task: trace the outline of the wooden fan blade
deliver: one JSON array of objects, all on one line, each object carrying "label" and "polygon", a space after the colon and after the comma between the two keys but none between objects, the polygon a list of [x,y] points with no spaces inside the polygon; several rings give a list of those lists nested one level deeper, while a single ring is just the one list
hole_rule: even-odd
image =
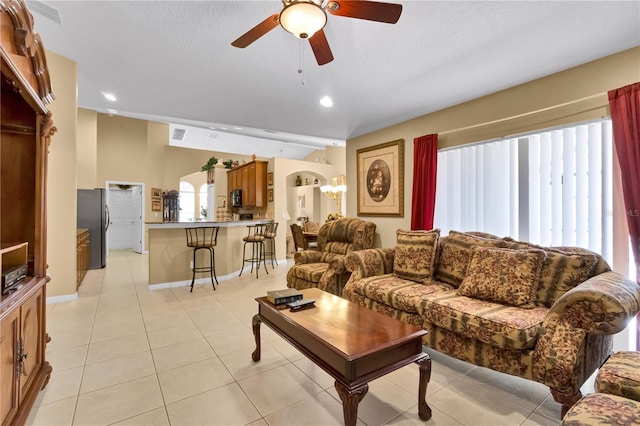
[{"label": "wooden fan blade", "polygon": [[334,15],[361,19],[394,24],[398,21],[402,11],[402,5],[398,4],[358,0],[332,0],[328,3],[326,11]]},{"label": "wooden fan blade", "polygon": [[309,40],[312,49],[316,58],[318,65],[323,65],[331,62],[334,58],[323,30],[320,30],[313,35]]},{"label": "wooden fan blade", "polygon": [[258,39],[274,28],[279,25],[279,14],[273,14],[260,23],[243,35],[231,43],[232,46],[240,48],[245,48]]}]

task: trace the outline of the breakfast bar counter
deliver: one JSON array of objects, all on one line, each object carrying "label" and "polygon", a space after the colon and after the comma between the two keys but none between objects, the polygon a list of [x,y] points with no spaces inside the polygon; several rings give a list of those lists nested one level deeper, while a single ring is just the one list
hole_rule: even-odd
[{"label": "breakfast bar counter", "polygon": [[[187,247],[186,234],[185,228],[219,226],[217,242],[215,249],[215,264],[218,281],[223,281],[229,279],[235,274],[239,273],[242,263],[243,238],[248,234],[247,226],[273,222],[269,219],[261,220],[244,220],[232,222],[209,222],[205,221],[189,222],[148,222],[149,274],[149,289],[156,289],[190,285],[192,274],[190,266],[193,259],[193,249]],[[208,274],[196,274],[196,284],[203,283],[210,285],[210,278]],[[198,264],[207,264],[204,251],[199,251]]]}]

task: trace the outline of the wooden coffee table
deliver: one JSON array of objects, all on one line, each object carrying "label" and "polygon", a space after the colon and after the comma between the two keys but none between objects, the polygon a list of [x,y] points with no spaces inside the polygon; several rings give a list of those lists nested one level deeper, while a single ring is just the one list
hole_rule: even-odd
[{"label": "wooden coffee table", "polygon": [[252,355],[253,361],[258,362],[261,356],[260,325],[263,322],[289,342],[335,379],[335,387],[342,401],[345,425],[356,425],[358,404],[368,391],[368,382],[413,362],[420,366],[418,401],[420,418],[425,421],[431,419],[431,410],[426,401],[426,391],[431,372],[431,359],[422,349],[422,337],[427,331],[383,315],[315,288],[302,290],[305,299],[316,299],[314,308],[293,312],[288,309],[278,309],[264,297],[257,298],[258,310],[252,321],[256,347]]}]

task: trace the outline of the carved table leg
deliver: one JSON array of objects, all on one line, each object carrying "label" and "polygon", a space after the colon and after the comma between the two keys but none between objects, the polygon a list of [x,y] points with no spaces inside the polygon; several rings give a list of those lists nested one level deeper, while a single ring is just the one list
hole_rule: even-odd
[{"label": "carved table leg", "polygon": [[419,388],[418,403],[419,417],[424,421],[429,420],[432,416],[432,412],[426,401],[426,394],[428,382],[430,381],[431,371],[431,358],[427,355],[425,358],[417,362],[419,366],[420,373],[419,378]]},{"label": "carved table leg", "polygon": [[365,384],[359,387],[350,390],[336,380],[335,387],[342,401],[344,421],[345,426],[355,426],[357,421],[357,410],[359,402],[361,401],[368,391],[368,384]]},{"label": "carved table leg", "polygon": [[253,332],[256,344],[256,348],[252,354],[252,361],[256,362],[260,361],[261,355],[260,331],[261,320],[259,315],[255,314],[252,321]]}]

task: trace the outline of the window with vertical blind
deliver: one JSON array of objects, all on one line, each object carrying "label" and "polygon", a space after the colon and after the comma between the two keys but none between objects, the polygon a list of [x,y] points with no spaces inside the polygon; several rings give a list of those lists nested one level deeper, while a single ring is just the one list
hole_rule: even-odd
[{"label": "window with vertical blind", "polygon": [[601,120],[522,136],[464,146],[440,151],[438,155],[438,170],[436,200],[435,224],[445,236],[450,229],[483,231],[502,236],[508,236],[546,246],[559,245],[584,247],[600,253],[610,262],[612,253],[612,136],[610,120]]}]

